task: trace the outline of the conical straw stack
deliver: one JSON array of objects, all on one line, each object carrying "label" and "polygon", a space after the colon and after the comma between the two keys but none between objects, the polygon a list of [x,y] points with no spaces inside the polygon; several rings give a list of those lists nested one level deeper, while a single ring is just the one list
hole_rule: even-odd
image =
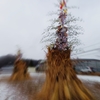
[{"label": "conical straw stack", "polygon": [[36,100],[95,100],[92,95],[85,87],[82,83],[77,77],[72,67],[72,63],[70,59],[70,52],[71,52],[70,50],[62,51],[61,51],[57,49],[53,50],[53,49],[48,48],[48,53],[47,60],[48,68],[46,72],[46,79],[44,84],[42,88],[38,94],[37,95]]},{"label": "conical straw stack", "polygon": [[9,80],[10,81],[21,81],[25,80],[30,79],[30,76],[28,72],[27,71],[28,67],[25,61],[21,60],[18,60],[16,63],[15,61],[14,68],[13,72]]}]

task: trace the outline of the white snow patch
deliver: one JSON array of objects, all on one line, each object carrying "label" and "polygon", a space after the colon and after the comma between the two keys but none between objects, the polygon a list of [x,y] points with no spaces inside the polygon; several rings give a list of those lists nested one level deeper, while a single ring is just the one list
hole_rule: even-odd
[{"label": "white snow patch", "polygon": [[100,82],[100,76],[95,76],[83,75],[77,75],[78,78],[82,80],[88,81],[99,82]]},{"label": "white snow patch", "polygon": [[1,82],[0,85],[0,100],[28,100],[27,97],[21,95],[20,93],[16,88],[9,84]]}]

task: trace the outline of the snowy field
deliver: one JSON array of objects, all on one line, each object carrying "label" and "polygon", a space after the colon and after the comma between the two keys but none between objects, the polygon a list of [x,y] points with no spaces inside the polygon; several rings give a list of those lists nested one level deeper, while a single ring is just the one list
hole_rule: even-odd
[{"label": "snowy field", "polygon": [[[45,74],[41,73],[30,73],[30,74],[32,78],[32,80],[27,80],[23,82],[13,83],[7,82],[7,78],[9,78],[11,74],[0,74],[0,100],[32,100],[31,97],[32,99],[35,93],[36,92],[37,92],[43,83],[45,79]],[[99,93],[100,95],[100,77],[98,76],[91,76],[81,75],[77,75],[78,77],[87,87],[89,89],[94,93],[97,98],[97,100],[100,100]]]},{"label": "snowy field", "polygon": [[83,75],[77,75],[78,78],[84,81],[88,81],[95,82],[100,82],[100,76],[95,76]]},{"label": "snowy field", "polygon": [[[95,76],[83,75],[77,75],[77,76],[80,80],[89,81],[96,82],[100,82],[100,76]],[[42,73],[39,73],[33,72],[35,73],[30,73],[30,75],[34,77],[39,76],[37,77],[41,76],[40,77],[46,74]],[[11,75],[12,74],[0,74],[0,78],[7,77]]]}]

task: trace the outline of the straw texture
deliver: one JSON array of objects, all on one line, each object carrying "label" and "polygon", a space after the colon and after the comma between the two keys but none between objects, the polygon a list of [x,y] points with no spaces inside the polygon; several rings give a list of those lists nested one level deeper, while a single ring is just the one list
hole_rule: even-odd
[{"label": "straw texture", "polygon": [[15,61],[14,68],[13,72],[9,80],[10,81],[22,81],[28,79],[30,79],[30,76],[28,72],[27,71],[27,67],[28,69],[26,62],[25,62],[22,60],[18,60],[16,63]]},{"label": "straw texture", "polygon": [[70,59],[70,55],[71,51],[70,50],[62,51],[61,51],[57,49],[53,50],[55,49],[50,50],[52,49],[48,48],[47,61],[48,68],[46,72],[46,79],[44,84],[42,88],[39,92],[36,97],[36,100],[95,100],[92,95],[85,87],[82,83],[77,77],[72,67],[72,64]]}]

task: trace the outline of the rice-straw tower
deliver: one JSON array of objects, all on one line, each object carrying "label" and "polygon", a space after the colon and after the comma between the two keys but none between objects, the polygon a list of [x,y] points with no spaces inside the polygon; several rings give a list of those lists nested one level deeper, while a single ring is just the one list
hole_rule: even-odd
[{"label": "rice-straw tower", "polygon": [[82,83],[77,77],[72,67],[72,63],[70,57],[71,52],[71,48],[68,47],[67,36],[67,31],[68,31],[67,27],[64,26],[64,23],[67,16],[67,9],[66,2],[63,0],[60,3],[60,7],[61,13],[60,11],[59,18],[60,24],[56,32],[57,37],[56,41],[51,48],[51,46],[48,47],[47,60],[47,64],[48,68],[46,72],[46,79],[44,84],[42,88],[38,94],[37,96],[37,100],[94,100],[94,99],[91,94],[85,87]]},{"label": "rice-straw tower", "polygon": [[10,81],[22,81],[28,79],[30,79],[30,76],[28,72],[27,71],[28,67],[26,63],[26,62],[21,59],[22,55],[20,51],[20,49],[17,53],[17,55],[14,65],[14,69],[12,74],[9,80]]}]

